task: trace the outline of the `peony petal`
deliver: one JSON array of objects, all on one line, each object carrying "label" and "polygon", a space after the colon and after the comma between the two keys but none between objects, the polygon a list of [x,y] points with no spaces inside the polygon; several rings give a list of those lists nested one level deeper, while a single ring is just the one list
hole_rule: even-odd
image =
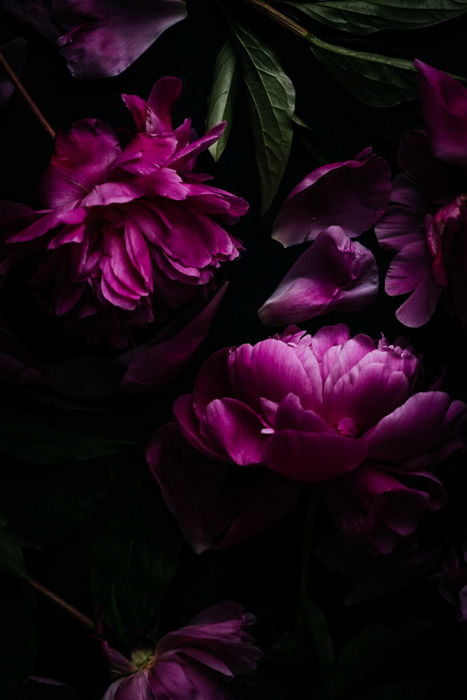
[{"label": "peony petal", "polygon": [[234,398],[216,399],[206,406],[206,428],[219,446],[234,462],[242,466],[252,464],[258,464],[262,462],[263,442],[261,431],[264,425],[257,414],[248,406]]},{"label": "peony petal", "polygon": [[415,65],[418,71],[423,113],[432,150],[435,157],[453,164],[467,167],[467,89],[461,83],[445,73],[418,60],[414,60]]},{"label": "peony petal", "polygon": [[373,428],[368,431],[364,436],[370,447],[369,456],[374,459],[389,460],[400,459],[422,454],[436,447],[446,441],[464,418],[466,409],[465,405],[459,401],[452,402],[449,396],[443,392],[420,392],[411,397],[401,406],[385,417]]},{"label": "peony petal", "polygon": [[347,236],[356,237],[374,225],[384,212],[389,200],[391,188],[389,165],[384,159],[373,154],[372,149],[367,149],[351,160],[322,166],[312,172],[291,192],[274,224],[272,237],[280,242],[286,247],[313,240],[325,229],[333,225],[341,226]]},{"label": "peony petal", "polygon": [[314,244],[303,253],[291,268],[274,292],[259,310],[258,315],[264,325],[276,325],[306,321],[316,316],[340,310],[347,311],[357,311],[365,308],[375,301],[378,289],[378,272],[375,259],[371,252],[358,243],[351,241],[339,227],[331,227],[319,234]]},{"label": "peony petal", "polygon": [[287,477],[307,482],[316,482],[327,481],[356,468],[365,458],[368,452],[368,447],[364,441],[344,437],[337,434],[325,433],[308,433],[295,430],[282,430],[267,438],[264,445],[264,461],[267,466]]},{"label": "peony petal", "polygon": [[74,123],[68,132],[57,134],[54,154],[44,175],[41,186],[43,198],[49,208],[55,208],[66,206],[70,207],[83,200],[93,187],[102,182],[109,172],[121,151],[116,134],[112,128],[97,119],[85,119]]}]

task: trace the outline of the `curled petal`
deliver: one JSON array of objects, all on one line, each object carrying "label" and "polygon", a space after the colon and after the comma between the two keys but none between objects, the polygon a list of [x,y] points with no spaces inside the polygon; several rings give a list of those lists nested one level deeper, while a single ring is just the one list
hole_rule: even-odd
[{"label": "curled petal", "polygon": [[330,226],[341,226],[347,236],[356,237],[374,225],[383,214],[389,200],[391,189],[389,165],[386,160],[373,154],[372,150],[368,148],[358,155],[355,159],[323,166],[313,171],[298,184],[288,197],[274,224],[272,237],[280,242],[286,247],[315,239],[322,231]]},{"label": "curled petal", "polygon": [[356,311],[366,308],[375,300],[378,288],[378,272],[375,259],[371,252],[357,242],[352,242],[340,227],[331,227],[317,236],[314,244],[305,251],[291,268],[272,295],[258,311],[258,316],[264,325],[277,325],[300,322],[334,311]]}]

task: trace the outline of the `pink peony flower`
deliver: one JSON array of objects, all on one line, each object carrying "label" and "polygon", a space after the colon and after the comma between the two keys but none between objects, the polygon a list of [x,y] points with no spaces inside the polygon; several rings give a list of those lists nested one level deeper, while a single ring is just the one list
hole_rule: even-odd
[{"label": "pink peony flower", "polygon": [[[18,38],[0,46],[0,52],[6,59],[17,75],[21,74],[26,59],[27,51],[27,42],[20,38]],[[0,107],[4,105],[10,98],[14,92],[14,86],[3,68],[0,65]]]},{"label": "pink peony flower", "polygon": [[2,226],[8,244],[20,247],[29,242],[34,251],[43,250],[43,258],[33,280],[34,287],[55,315],[75,318],[81,327],[90,329],[94,339],[107,335],[113,343],[123,345],[125,336],[153,321],[153,305],[159,319],[167,306],[175,307],[198,294],[197,289],[209,283],[221,262],[236,259],[241,244],[221,227],[217,220],[233,223],[247,211],[247,203],[234,195],[206,184],[207,176],[193,172],[197,156],[219,138],[225,125],[220,124],[199,140],[193,138],[189,119],[176,129],[171,126],[171,110],[181,90],[181,81],[168,77],[156,82],[147,102],[132,96],[123,97],[135,116],[138,132],[125,146],[121,144],[114,130],[98,120],[88,119],[75,123],[69,133],[57,136],[55,153],[41,183],[45,208],[36,212],[24,206],[21,210],[7,202],[7,210],[13,213]]},{"label": "pink peony flower", "polygon": [[340,227],[331,226],[318,235],[317,239],[297,260],[282,280],[277,288],[258,311],[258,315],[263,324],[269,326],[301,322],[320,315],[336,311],[357,311],[365,308],[375,301],[378,289],[378,271],[375,259],[371,252],[363,246],[349,238]]},{"label": "pink peony flower", "polygon": [[184,0],[108,0],[20,0],[3,0],[2,7],[19,19],[32,25],[48,39],[57,43],[73,76],[79,78],[103,78],[117,75],[126,69],[145,51],[152,45],[165,30],[186,17],[186,10]]},{"label": "pink peony flower", "polygon": [[440,391],[414,392],[419,361],[409,349],[390,345],[383,339],[377,344],[363,333],[352,338],[346,325],[323,327],[313,337],[295,328],[274,338],[216,352],[202,367],[196,379],[193,394],[180,397],[174,407],[176,419],[185,437],[197,449],[210,457],[243,465],[262,464],[288,477],[311,482],[326,481],[374,461],[383,463],[388,471],[396,464],[398,469],[420,471],[458,446],[458,431],[466,413],[464,403],[450,399],[446,393]]},{"label": "pink peony flower", "polygon": [[399,163],[403,172],[394,181],[391,206],[376,228],[377,237],[382,246],[396,253],[387,274],[385,288],[390,296],[410,294],[396,312],[397,317],[405,326],[418,327],[427,323],[435,311],[439,299],[444,291],[449,304],[463,325],[467,325],[467,289],[466,284],[467,258],[466,189],[467,163],[467,89],[459,82],[438,70],[418,61],[414,61],[419,73],[423,116],[427,131],[409,133],[402,138],[399,151]]},{"label": "pink peony flower", "polygon": [[183,438],[176,424],[167,424],[157,430],[147,447],[146,458],[150,471],[158,483],[167,506],[177,520],[181,531],[196,553],[200,553],[208,549],[221,549],[237,544],[262,532],[276,523],[293,510],[298,500],[299,490],[294,483],[266,470],[244,470],[217,460],[213,460],[198,452]]},{"label": "pink peony flower", "polygon": [[226,602],[209,608],[191,620],[187,626],[167,634],[160,639],[153,653],[141,651],[136,652],[130,662],[104,643],[104,651],[116,672],[127,675],[111,684],[102,700],[160,700],[164,698],[172,700],[214,700],[232,698],[231,683],[235,677],[253,673],[262,652],[255,646],[247,630],[255,621],[254,616],[245,612],[243,607],[236,603]]}]

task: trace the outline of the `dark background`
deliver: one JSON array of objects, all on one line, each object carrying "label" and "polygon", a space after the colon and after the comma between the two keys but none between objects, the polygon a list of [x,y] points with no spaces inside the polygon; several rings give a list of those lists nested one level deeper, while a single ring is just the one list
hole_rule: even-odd
[{"label": "dark background", "polygon": [[[240,260],[223,269],[231,284],[206,343],[180,379],[155,398],[103,401],[93,405],[116,416],[114,425],[134,439],[136,448],[110,458],[77,463],[72,460],[48,459],[46,445],[41,460],[3,455],[1,469],[0,506],[12,531],[26,542],[26,562],[32,575],[94,618],[96,610],[88,582],[93,565],[89,542],[110,531],[118,541],[135,505],[145,509],[142,491],[152,494],[141,528],[151,528],[153,509],[165,509],[145,470],[144,443],[158,425],[170,419],[173,399],[190,389],[199,363],[218,347],[256,341],[270,334],[257,321],[256,312],[302,249],[284,250],[269,238],[271,224],[287,192],[307,173],[321,163],[350,158],[368,145],[389,159],[394,169],[397,144],[402,131],[422,125],[416,101],[388,109],[366,107],[331,78],[296,37],[245,10],[239,10],[247,23],[275,48],[297,91],[297,114],[310,128],[298,127],[286,176],[270,212],[261,220],[258,211],[259,195],[253,148],[244,95],[237,101],[234,126],[228,148],[217,165],[205,154],[198,168],[215,174],[215,183],[250,200],[251,212],[234,228],[247,247]],[[164,526],[180,552],[175,579],[161,600],[157,614],[143,630],[135,623],[125,640],[117,632],[115,642],[123,651],[148,641],[157,618],[158,635],[185,623],[194,614],[217,601],[236,599],[257,615],[256,637],[266,653],[256,681],[241,687],[240,695],[256,698],[312,698],[318,674],[316,653],[309,639],[293,632],[300,562],[302,509],[266,535],[227,551],[194,556],[181,541],[168,514]],[[374,641],[357,643],[338,698],[395,698],[462,697],[466,644],[454,610],[441,599],[431,578],[425,576],[380,598],[349,606],[342,601],[355,582],[332,571],[318,555],[312,563],[311,584],[314,598],[324,610],[337,648],[341,649],[355,633],[369,625],[382,624],[388,631]],[[177,107],[175,123],[188,115],[202,134],[215,57],[228,32],[212,1],[190,1],[188,19],[172,28],[121,76],[105,80],[79,81],[72,79],[56,48],[33,31],[0,11],[0,44],[20,35],[29,41],[29,54],[22,80],[56,131],[83,117],[98,117],[114,126],[129,126],[129,117],[119,97],[122,92],[146,96],[156,79],[166,74],[182,77],[185,91]],[[76,622],[46,600],[37,598],[28,586],[5,576],[0,579],[0,698],[7,700],[18,697],[18,680],[30,674],[58,679],[70,685],[82,700],[101,697],[109,678],[96,641]],[[382,331],[391,341],[403,333],[424,356],[428,383],[446,370],[445,386],[455,398],[466,398],[465,337],[442,307],[425,329],[403,329],[393,315],[399,302],[381,294],[377,305],[365,312],[320,318],[302,326],[313,332],[323,324],[345,321],[353,330],[377,337]],[[0,197],[39,207],[38,182],[53,149],[49,138],[16,94],[0,114],[0,162],[3,174]],[[0,316],[39,359],[59,359],[84,350],[80,342],[65,336],[60,322],[50,319],[36,307],[27,287],[18,280],[1,290]],[[400,34],[385,32],[366,40],[364,48],[424,61],[466,77],[465,20],[455,20],[433,28]],[[466,528],[464,455],[457,455],[442,469],[449,493],[449,508],[425,519],[420,535],[422,546],[433,552],[432,571],[452,544],[461,544]],[[25,436],[41,420],[46,427],[58,421],[82,421],[92,406],[72,407],[39,392],[3,387],[1,415],[14,413]],[[30,683],[22,688],[20,698],[74,698],[71,692]],[[377,250],[373,232],[360,239],[377,254],[382,280],[389,258]],[[317,542],[324,541],[331,529],[323,512],[317,531]],[[384,580],[384,562],[373,561],[376,579]],[[319,30],[322,38],[334,38],[331,30]],[[386,685],[388,689],[374,695],[374,688]]]}]

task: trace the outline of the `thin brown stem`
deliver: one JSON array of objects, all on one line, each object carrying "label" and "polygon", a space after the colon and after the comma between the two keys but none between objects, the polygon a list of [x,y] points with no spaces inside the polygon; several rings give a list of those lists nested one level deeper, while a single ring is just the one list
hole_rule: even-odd
[{"label": "thin brown stem", "polygon": [[96,627],[95,623],[89,618],[59,596],[40,583],[30,578],[28,581],[32,587],[33,587],[80,622],[90,630],[95,631]]},{"label": "thin brown stem", "polygon": [[3,54],[0,51],[0,65],[5,71],[36,117],[52,139],[55,139],[56,134],[54,130],[40,110],[20,80],[12,67]]},{"label": "thin brown stem", "polygon": [[272,20],[288,29],[290,31],[304,39],[309,38],[309,32],[303,27],[285,15],[280,12],[263,0],[243,0],[243,2],[259,12],[266,15]]}]

